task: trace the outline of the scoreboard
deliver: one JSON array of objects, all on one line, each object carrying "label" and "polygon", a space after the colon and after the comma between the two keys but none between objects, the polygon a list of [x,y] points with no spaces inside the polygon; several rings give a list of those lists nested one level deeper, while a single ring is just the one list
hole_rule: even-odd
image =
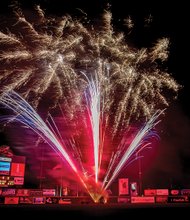
[{"label": "scoreboard", "polygon": [[24,183],[25,165],[25,157],[21,156],[12,156],[11,158],[7,157],[2,157],[1,155],[0,160],[0,187],[7,187],[17,185],[23,185]]}]

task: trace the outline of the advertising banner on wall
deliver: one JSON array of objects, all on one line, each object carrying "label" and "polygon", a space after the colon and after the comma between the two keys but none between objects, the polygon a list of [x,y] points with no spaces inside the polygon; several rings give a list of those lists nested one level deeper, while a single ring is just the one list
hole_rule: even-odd
[{"label": "advertising banner on wall", "polygon": [[185,195],[190,196],[190,189],[182,189],[181,191],[181,195]]},{"label": "advertising banner on wall", "polygon": [[42,196],[42,190],[38,190],[32,189],[29,191],[29,196],[37,197]]},{"label": "advertising banner on wall", "polygon": [[14,196],[16,192],[16,189],[10,188],[3,188],[2,191],[2,196]]},{"label": "advertising banner on wall", "polygon": [[0,161],[0,175],[9,175],[11,163],[6,161]]},{"label": "advertising banner on wall", "polygon": [[18,204],[19,202],[19,197],[5,197],[5,202],[3,203],[8,204]]},{"label": "advertising banner on wall", "polygon": [[168,201],[168,196],[157,196],[155,197],[156,203],[167,203]]},{"label": "advertising banner on wall", "polygon": [[44,198],[46,197],[33,197],[33,204],[45,204],[46,199]]},{"label": "advertising banner on wall", "polygon": [[61,204],[71,204],[71,199],[67,199],[64,197],[60,197],[58,203]]},{"label": "advertising banner on wall", "polygon": [[20,196],[19,199],[19,203],[22,204],[32,204],[33,202],[33,197],[28,197]]},{"label": "advertising banner on wall", "polygon": [[29,190],[27,189],[17,189],[16,192],[16,196],[29,196]]},{"label": "advertising banner on wall", "polygon": [[12,163],[11,168],[11,176],[22,177],[24,176],[25,168],[25,164],[21,163]]},{"label": "advertising banner on wall", "polygon": [[117,202],[120,203],[130,203],[131,202],[131,198],[129,196],[127,197],[118,197],[118,198]]},{"label": "advertising banner on wall", "polygon": [[128,178],[120,178],[119,181],[119,195],[128,195],[129,193],[129,182]]},{"label": "advertising banner on wall", "polygon": [[169,190],[167,189],[156,189],[156,195],[162,195],[160,196],[165,195],[167,195],[168,197],[169,193]]},{"label": "advertising banner on wall", "polygon": [[146,196],[142,197],[136,196],[135,197],[131,197],[131,203],[155,203],[155,197],[153,196]]},{"label": "advertising banner on wall", "polygon": [[58,204],[59,200],[59,197],[46,197],[46,204]]},{"label": "advertising banner on wall", "polygon": [[144,195],[147,196],[156,196],[156,189],[145,189],[144,191]]},{"label": "advertising banner on wall", "polygon": [[44,189],[42,190],[43,196],[55,196],[56,192],[56,190],[54,189]]},{"label": "advertising banner on wall", "polygon": [[168,196],[168,203],[189,203],[189,197],[187,196]]},{"label": "advertising banner on wall", "polygon": [[24,177],[14,177],[14,185],[23,185],[24,183]]}]

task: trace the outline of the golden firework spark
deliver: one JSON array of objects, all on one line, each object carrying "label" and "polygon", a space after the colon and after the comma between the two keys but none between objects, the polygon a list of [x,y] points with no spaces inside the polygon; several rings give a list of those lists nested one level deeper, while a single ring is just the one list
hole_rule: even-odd
[{"label": "golden firework spark", "polygon": [[[68,15],[61,17],[46,17],[44,12],[38,5],[35,7],[36,15],[32,22],[30,17],[25,16],[21,9],[16,6],[14,13],[16,21],[8,27],[9,31],[0,32],[0,46],[1,50],[0,61],[0,75],[1,95],[4,91],[11,90],[15,90],[21,94],[32,103],[34,107],[37,107],[44,96],[51,92],[52,101],[48,104],[55,107],[60,100],[63,104],[68,117],[72,119],[77,111],[83,111],[83,95],[88,83],[84,77],[84,72],[89,78],[98,75],[101,97],[101,110],[104,115],[106,125],[111,124],[115,134],[120,125],[127,126],[132,120],[142,118],[148,119],[154,114],[157,109],[168,105],[168,100],[164,91],[178,92],[179,86],[176,81],[166,72],[160,70],[157,64],[157,60],[165,61],[168,56],[168,52],[169,40],[165,38],[159,39],[152,48],[143,48],[141,49],[131,48],[126,41],[123,33],[119,33],[114,30],[111,23],[112,15],[110,11],[105,11],[99,24],[85,25]],[[127,19],[130,27],[133,23],[131,19]]]}]

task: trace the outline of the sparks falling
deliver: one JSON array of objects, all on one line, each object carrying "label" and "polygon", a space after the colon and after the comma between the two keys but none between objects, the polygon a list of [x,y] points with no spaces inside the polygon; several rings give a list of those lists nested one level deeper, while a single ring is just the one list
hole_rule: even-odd
[{"label": "sparks falling", "polygon": [[[124,165],[131,160],[135,153],[136,153],[144,148],[146,148],[150,143],[151,142],[147,142],[148,137],[152,137],[150,139],[155,136],[154,132],[151,133],[152,130],[156,125],[160,121],[157,121],[158,117],[163,113],[163,111],[159,111],[155,113],[151,118],[138,132],[127,149],[125,146],[119,146],[118,149],[120,150],[124,147],[125,151],[121,156],[118,163],[114,169],[115,170],[109,169],[108,171],[105,180],[104,178],[103,187],[107,178],[108,174],[109,175],[112,170],[113,172],[110,177],[105,186],[105,189],[107,189],[119,173]],[[115,154],[116,156],[113,161],[110,161],[114,164],[116,159],[118,159],[120,155],[120,153],[119,151]],[[121,145],[125,145],[125,141],[124,143],[122,140]]]},{"label": "sparks falling", "polygon": [[[101,19],[89,25],[84,24],[68,15],[61,17],[47,17],[42,9],[37,5],[33,19],[29,17],[17,6],[14,10],[14,19],[7,24],[8,28],[0,30],[0,99],[2,104],[14,112],[14,116],[11,120],[15,119],[26,124],[49,144],[70,166],[77,176],[79,171],[79,179],[94,199],[95,202],[116,177],[125,165],[137,151],[144,147],[143,142],[155,126],[162,110],[169,105],[167,92],[174,96],[180,87],[170,74],[160,69],[157,60],[163,62],[167,59],[169,42],[166,38],[159,39],[151,48],[136,49],[129,46],[123,33],[115,31],[111,23],[112,15],[109,11],[105,11]],[[46,103],[46,112],[51,112],[52,107],[57,108],[59,102],[62,107],[62,113],[65,123],[73,125],[75,132],[69,142],[71,147],[65,147],[64,139],[58,131],[60,129],[52,130],[56,125],[46,124],[37,113],[39,107]],[[135,138],[129,144],[127,133],[131,125],[138,123],[142,129],[137,129]],[[89,189],[88,176],[93,176],[95,182],[94,191]],[[71,158],[69,149],[77,152],[77,161]],[[129,16],[127,24],[133,27],[133,22]],[[82,134],[86,134],[83,143],[79,138]],[[92,152],[88,149],[94,149],[91,157],[84,152]],[[17,106],[16,111],[13,105]],[[91,138],[87,138],[90,134]]]},{"label": "sparks falling", "polygon": [[[156,125],[155,121],[162,112],[157,112],[144,126],[137,134],[132,142],[128,148],[124,146],[124,153],[120,158],[121,150],[123,146],[119,146],[117,151],[114,157],[114,160],[110,160],[111,165],[108,170],[105,174],[104,180],[102,184],[98,184],[98,174],[95,168],[95,185],[90,178],[87,178],[84,168],[81,163],[76,164],[77,161],[73,161],[73,158],[69,155],[71,155],[71,149],[68,153],[66,149],[66,144],[51,116],[50,118],[53,123],[53,127],[48,120],[48,126],[33,108],[30,104],[25,101],[20,95],[13,91],[6,93],[0,97],[0,103],[5,107],[10,110],[12,110],[13,114],[6,116],[2,116],[0,119],[1,122],[4,121],[8,122],[13,121],[17,121],[23,124],[34,131],[41,138],[60,156],[62,160],[67,162],[81,183],[85,188],[96,203],[119,173],[124,165],[129,161],[134,154],[138,150],[144,147],[143,142],[147,137],[152,128]],[[98,154],[98,150],[94,150],[94,156],[99,165],[99,157],[95,155]],[[114,168],[112,166],[119,157],[120,160]],[[94,147],[98,147],[97,143],[93,141]],[[93,110],[91,115],[89,116],[92,117],[92,122],[95,123],[93,120]],[[97,97],[95,93],[90,95],[96,98]],[[99,136],[95,134],[93,138],[99,138]],[[90,103],[91,107],[95,102]],[[95,99],[91,97],[91,102]],[[97,132],[93,130],[93,134]],[[93,129],[94,125],[91,123]],[[95,166],[96,168],[96,160],[95,161]],[[57,129],[53,129],[54,126]]]},{"label": "sparks falling", "polygon": [[[91,196],[91,192],[87,186],[88,180],[84,174],[82,176],[82,171],[85,169],[81,169],[79,166],[77,167],[71,156],[71,152],[67,152],[65,148],[66,144],[66,143],[63,142],[63,138],[59,140],[58,136],[60,136],[58,131],[57,131],[51,126],[50,122],[48,123],[50,127],[50,129],[47,125],[43,120],[32,107],[32,106],[25,101],[22,97],[13,91],[12,92],[6,93],[0,98],[0,103],[2,104],[7,108],[13,111],[13,115],[5,116],[0,118],[1,121],[17,121],[23,124],[29,128],[31,129],[49,145],[60,157],[62,160],[67,162],[81,183],[86,189],[89,193]],[[92,198],[94,199],[93,195]],[[80,165],[82,164],[77,164]]]},{"label": "sparks falling", "polygon": [[99,161],[99,147],[100,133],[99,128],[100,130],[100,91],[99,82],[96,73],[95,78],[96,76],[95,80],[91,80],[91,81],[87,78],[89,86],[88,88],[88,92],[86,94],[86,98],[88,110],[88,112],[91,124],[92,130],[93,143],[94,153],[94,157],[95,175],[95,181],[97,184],[98,180]]},{"label": "sparks falling", "polygon": [[135,49],[130,47],[127,43],[124,34],[114,31],[111,24],[112,16],[109,11],[105,11],[102,18],[98,24],[94,23],[90,27],[69,16],[49,18],[45,17],[45,13],[39,7],[36,7],[34,18],[35,22],[31,21],[32,18],[25,16],[24,12],[17,8],[14,9],[14,18],[12,22],[10,21],[9,27],[0,32],[0,90],[1,94],[6,91],[15,90],[25,98],[36,108],[43,100],[51,97],[52,101],[49,103],[49,107],[56,106],[58,101],[64,103],[64,112],[71,121],[77,111],[84,111],[81,107],[82,99],[84,91],[89,85],[83,78],[83,72],[87,75],[89,79],[94,78],[97,73],[99,82],[101,86],[101,98],[100,103],[107,118],[106,126],[111,126],[115,134],[120,125],[126,127],[135,120],[144,118],[146,121],[156,112],[157,108],[164,107],[168,105],[167,97],[163,96],[163,91],[166,90],[177,92],[179,86],[169,74],[159,69],[156,60],[165,61],[168,56],[168,48],[169,42],[167,38],[160,39],[150,48]]}]

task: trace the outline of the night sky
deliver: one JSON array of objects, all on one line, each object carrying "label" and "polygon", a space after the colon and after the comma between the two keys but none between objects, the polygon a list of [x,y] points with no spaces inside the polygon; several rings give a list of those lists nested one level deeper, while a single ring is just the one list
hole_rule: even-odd
[{"label": "night sky", "polygon": [[[189,75],[189,50],[190,52],[189,41],[190,37],[188,32],[189,22],[189,13],[186,1],[177,1],[168,6],[162,1],[152,1],[149,3],[146,1],[138,1],[110,0],[111,1],[97,0],[37,0],[28,2],[21,0],[21,7],[25,9],[31,9],[34,4],[40,4],[47,14],[60,15],[67,13],[77,17],[81,17],[81,10],[87,14],[89,19],[94,19],[100,15],[109,3],[111,12],[113,13],[113,24],[116,29],[128,33],[123,26],[123,19],[130,16],[134,22],[134,28],[128,37],[131,44],[138,48],[151,46],[159,37],[168,37],[170,40],[170,53],[168,61],[163,66],[167,69],[183,88],[179,92],[177,100],[171,100],[165,115],[159,125],[159,131],[160,139],[151,150],[145,154],[141,161],[142,162],[143,184],[144,188],[150,187],[157,188],[171,187],[172,188],[190,188],[190,109],[189,104],[190,84],[188,79]],[[121,173],[121,177],[128,176],[133,180],[138,180],[138,165],[134,163]],[[7,133],[0,132],[0,144],[14,145],[13,141]],[[7,7],[9,1],[1,0],[0,7],[0,15],[9,14],[10,9]],[[152,20],[150,24],[146,24],[146,19],[151,16]]]}]

